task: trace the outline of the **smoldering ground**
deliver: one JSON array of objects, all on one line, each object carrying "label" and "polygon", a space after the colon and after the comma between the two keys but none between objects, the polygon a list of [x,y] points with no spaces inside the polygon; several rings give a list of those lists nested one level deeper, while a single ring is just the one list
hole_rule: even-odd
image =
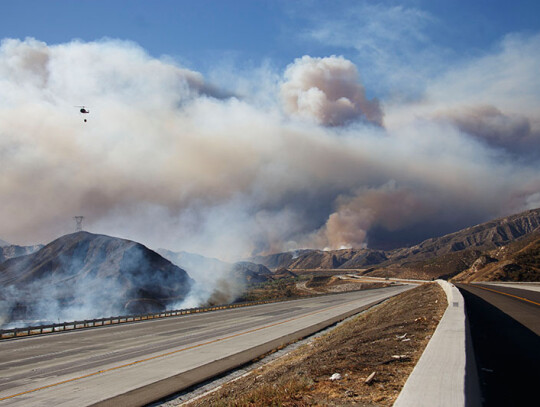
[{"label": "smoldering ground", "polygon": [[171,308],[176,309],[191,308],[203,305],[211,305],[231,303],[243,294],[247,286],[247,282],[245,274],[241,273],[235,273],[235,265],[224,262],[214,258],[209,258],[196,254],[184,252],[176,252],[160,248],[157,252],[169,261],[187,271],[189,275],[193,277],[194,283],[190,287],[187,297],[172,304]]},{"label": "smoldering ground", "polygon": [[20,325],[34,321],[49,322],[78,320],[158,312],[171,308],[185,300],[194,282],[185,271],[138,243],[112,237],[80,232],[58,238],[36,253],[11,259],[0,265],[0,283],[2,287],[0,294],[0,325],[9,322]]},{"label": "smoldering ground", "polygon": [[[402,242],[405,231],[417,240],[539,205],[539,161],[526,158],[531,148],[539,146],[540,93],[538,52],[540,36],[507,37],[492,54],[480,57],[426,80],[423,97],[405,103],[368,96],[370,87],[352,62],[338,55],[324,58],[300,57],[281,72],[271,71],[253,95],[245,97],[233,89],[221,89],[208,83],[201,74],[182,67],[169,58],[153,58],[134,43],[112,40],[49,45],[34,39],[5,39],[0,47],[0,182],[2,239],[19,244],[45,242],[72,229],[71,216],[85,214],[89,230],[141,241],[151,247],[184,250],[229,260],[254,254],[308,247],[328,248],[373,245],[399,235]],[[91,111],[85,124],[75,105],[86,105]],[[491,106],[493,110],[478,110],[477,106]],[[378,238],[369,239],[374,230]]]}]

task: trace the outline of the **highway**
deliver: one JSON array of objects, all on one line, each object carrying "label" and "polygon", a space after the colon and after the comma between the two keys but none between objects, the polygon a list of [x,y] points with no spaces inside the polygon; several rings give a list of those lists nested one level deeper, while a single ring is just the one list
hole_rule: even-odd
[{"label": "highway", "polygon": [[260,355],[300,337],[310,334],[382,300],[413,287],[401,285],[381,289],[347,293],[198,314],[69,332],[0,341],[0,405],[19,406],[49,405],[62,406],[124,406],[143,405],[252,360]]},{"label": "highway", "polygon": [[469,320],[474,351],[484,406],[521,406],[538,404],[532,401],[537,399],[537,386],[540,381],[540,292],[527,289],[488,284],[456,284],[462,293],[465,300],[466,310]]}]

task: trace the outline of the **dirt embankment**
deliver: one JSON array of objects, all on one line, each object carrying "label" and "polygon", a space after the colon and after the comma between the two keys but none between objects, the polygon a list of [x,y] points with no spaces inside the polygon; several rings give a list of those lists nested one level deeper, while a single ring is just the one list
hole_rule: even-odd
[{"label": "dirt embankment", "polygon": [[423,285],[397,296],[345,323],[323,336],[233,382],[227,384],[206,396],[184,404],[191,407],[202,406],[391,406],[396,398],[430,338],[447,306],[445,294],[437,283]]},{"label": "dirt embankment", "polygon": [[286,269],[282,269],[279,275],[284,277],[274,279],[267,282],[250,286],[243,296],[236,301],[252,301],[300,298],[313,295],[379,288],[386,287],[392,283],[386,282],[375,282],[369,279],[353,278],[343,275],[343,270],[303,270],[299,275],[287,276],[290,271]]},{"label": "dirt embankment", "polygon": [[372,280],[368,280],[348,277],[343,275],[331,276],[317,276],[315,275],[308,280],[303,282],[297,283],[296,287],[298,290],[307,292],[312,294],[333,293],[381,288],[391,285],[389,282],[375,282]]}]

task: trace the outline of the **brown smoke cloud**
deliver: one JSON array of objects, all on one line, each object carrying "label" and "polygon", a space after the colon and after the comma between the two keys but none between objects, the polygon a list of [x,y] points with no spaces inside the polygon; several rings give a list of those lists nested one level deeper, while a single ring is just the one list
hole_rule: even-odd
[{"label": "brown smoke cloud", "polygon": [[304,56],[288,66],[285,72],[285,82],[280,86],[285,110],[290,114],[312,119],[321,124],[331,126],[339,126],[354,120],[361,119],[382,126],[383,113],[379,103],[376,99],[370,100],[366,98],[364,86],[359,82],[359,74],[354,64],[342,57],[313,58],[308,56]]},{"label": "brown smoke cloud", "polygon": [[[511,73],[514,60],[497,56],[494,67],[484,60],[474,61],[450,82],[445,78],[429,86],[421,103],[397,104],[386,102],[383,128],[381,103],[367,99],[354,64],[342,57],[298,59],[283,72],[269,72],[280,80],[259,81],[265,103],[238,97],[208,84],[203,76],[165,59],[153,58],[134,43],[110,40],[89,43],[75,42],[51,46],[33,39],[3,41],[0,46],[0,238],[16,244],[45,243],[74,229],[73,215],[84,215],[86,230],[137,240],[153,248],[190,251],[229,260],[260,253],[308,247],[368,246],[374,244],[374,230],[378,229],[378,239],[391,241],[394,235],[407,234],[420,240],[538,204],[540,164],[534,160],[515,160],[527,154],[508,150],[522,133],[499,131],[499,121],[509,120],[506,128],[518,130],[520,123],[530,123],[530,137],[537,137],[540,92],[528,95],[523,105],[508,98],[499,87],[484,86],[485,95],[459,81],[470,83],[488,67]],[[536,54],[528,53],[530,72],[505,77],[506,89],[533,88],[538,81]],[[489,106],[499,111],[474,112],[462,119],[469,106]],[[506,136],[503,149],[479,140]],[[512,43],[514,47],[530,48],[540,41],[535,38]],[[74,105],[86,105],[91,110],[86,124]],[[461,88],[462,103],[457,95],[448,96]]]},{"label": "brown smoke cloud", "polygon": [[433,216],[435,205],[431,205],[432,198],[421,191],[397,186],[394,180],[378,188],[366,188],[359,190],[352,196],[340,196],[336,201],[336,211],[329,216],[325,225],[318,233],[318,237],[328,244],[328,248],[333,249],[369,246],[368,232],[375,226],[382,227],[391,232],[395,231]]},{"label": "brown smoke cloud", "polygon": [[469,106],[436,113],[435,117],[441,120],[450,122],[462,131],[492,146],[497,147],[523,155],[531,153],[536,156],[538,151],[540,151],[540,129],[533,130],[530,120],[526,117],[515,113],[506,114],[494,106],[490,105],[483,105],[481,106]]}]

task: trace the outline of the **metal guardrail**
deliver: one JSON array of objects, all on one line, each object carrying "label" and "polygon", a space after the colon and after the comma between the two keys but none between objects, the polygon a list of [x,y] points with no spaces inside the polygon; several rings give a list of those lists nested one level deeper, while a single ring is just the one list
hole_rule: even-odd
[{"label": "metal guardrail", "polygon": [[155,313],[139,315],[116,316],[105,318],[77,321],[73,321],[60,323],[7,329],[0,330],[0,340],[5,339],[10,339],[52,333],[71,331],[81,329],[91,328],[143,321],[171,317],[228,309],[278,302],[282,300],[269,300],[220,305],[208,307],[204,307],[176,310],[166,311]]},{"label": "metal guardrail", "polygon": [[337,295],[340,293],[319,293],[321,294],[305,295],[300,297],[284,298],[228,304],[219,305],[208,307],[202,307],[176,310],[166,311],[155,313],[138,315],[118,316],[96,319],[77,321],[64,322],[60,323],[7,329],[0,329],[0,340],[26,337],[36,335],[71,331],[81,329],[91,328],[144,321],[169,317],[180,316],[213,311],[273,303],[315,297],[333,295]]}]

